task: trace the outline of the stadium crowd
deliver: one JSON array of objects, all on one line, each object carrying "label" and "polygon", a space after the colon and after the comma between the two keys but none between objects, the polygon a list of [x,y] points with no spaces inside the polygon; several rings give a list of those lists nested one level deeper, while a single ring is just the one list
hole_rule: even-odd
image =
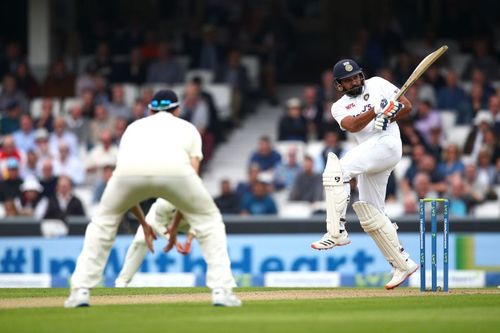
[{"label": "stadium crowd", "polygon": [[[352,143],[330,115],[330,106],[339,97],[333,86],[332,69],[325,70],[314,84],[305,85],[301,96],[279,102],[277,87],[286,57],[291,51],[294,30],[284,15],[272,17],[257,6],[250,18],[236,25],[207,22],[190,27],[174,38],[162,39],[154,31],[133,26],[116,36],[98,35],[82,44],[82,49],[93,49],[93,55],[74,57],[70,52],[52,62],[46,77],[40,80],[31,73],[20,43],[14,40],[1,49],[0,60],[0,133],[1,137],[0,160],[0,200],[3,216],[29,216],[41,219],[64,219],[72,215],[89,215],[88,209],[98,201],[113,170],[121,136],[128,124],[147,115],[147,106],[155,90],[161,87],[174,87],[181,97],[181,117],[193,123],[202,134],[206,166],[216,150],[256,107],[257,101],[264,105],[282,105],[284,112],[276,126],[277,131],[258,139],[257,148],[248,158],[248,176],[233,187],[228,179],[221,180],[221,191],[215,200],[224,214],[277,214],[280,208],[274,195],[285,193],[287,200],[313,203],[315,213],[324,211],[321,175],[329,150],[341,155]],[[402,214],[415,214],[418,208],[418,198],[439,196],[451,199],[451,215],[466,216],[485,202],[496,202],[500,207],[500,75],[498,49],[493,48],[500,37],[492,33],[473,39],[462,36],[454,39],[447,56],[437,66],[433,66],[406,94],[414,106],[410,119],[399,123],[404,147],[404,163],[392,175],[388,186],[387,204],[398,203]],[[422,36],[414,46],[406,45],[396,29],[376,33],[360,29],[348,55],[364,66],[366,78],[377,75],[401,86],[419,61],[439,43],[430,36]],[[77,189],[92,187],[91,200],[78,198]],[[221,110],[220,98],[227,99],[226,110]],[[227,92],[222,98],[215,86]],[[274,145],[286,146],[286,151],[279,151]],[[351,184],[355,195],[355,180]]]}]

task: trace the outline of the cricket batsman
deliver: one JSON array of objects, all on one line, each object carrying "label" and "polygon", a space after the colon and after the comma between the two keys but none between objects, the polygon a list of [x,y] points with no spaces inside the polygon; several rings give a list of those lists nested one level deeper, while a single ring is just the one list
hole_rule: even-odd
[{"label": "cricket batsman", "polygon": [[325,190],[327,207],[326,222],[327,231],[321,239],[311,244],[312,249],[327,250],[339,246],[349,245],[350,241],[345,226],[346,209],[350,198],[349,180],[357,176],[360,201],[353,203],[353,208],[364,231],[369,234],[393,269],[392,279],[386,284],[385,289],[392,289],[398,287],[419,267],[409,256],[398,239],[397,228],[384,213],[386,191],[389,175],[402,157],[402,144],[397,120],[407,115],[411,109],[411,102],[404,95],[397,101],[393,99],[400,89],[381,77],[365,78],[363,71],[357,63],[350,59],[343,59],[336,63],[333,69],[334,85],[343,96],[330,107],[332,115],[343,130],[351,133],[358,144],[346,153],[340,160],[334,153],[329,153],[326,166],[323,173],[323,183]]}]

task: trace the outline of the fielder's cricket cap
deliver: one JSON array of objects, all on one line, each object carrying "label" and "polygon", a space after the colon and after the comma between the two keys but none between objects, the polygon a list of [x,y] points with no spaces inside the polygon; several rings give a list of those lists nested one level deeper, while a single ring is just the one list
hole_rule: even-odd
[{"label": "fielder's cricket cap", "polygon": [[154,111],[167,111],[175,109],[179,106],[178,98],[175,92],[171,90],[161,90],[156,92],[148,106],[148,108]]},{"label": "fielder's cricket cap", "polygon": [[333,72],[334,80],[338,82],[341,80],[360,73],[362,72],[362,68],[353,60],[351,59],[343,59],[339,61],[334,65]]}]

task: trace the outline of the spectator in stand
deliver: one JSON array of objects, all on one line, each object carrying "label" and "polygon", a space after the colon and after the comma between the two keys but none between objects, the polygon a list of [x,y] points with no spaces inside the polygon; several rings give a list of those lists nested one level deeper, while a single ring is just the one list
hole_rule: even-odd
[{"label": "spectator in stand", "polygon": [[133,47],[130,52],[130,59],[122,64],[116,66],[116,70],[113,71],[114,78],[113,79],[114,82],[124,82],[136,84],[141,85],[145,82],[146,78],[147,66],[143,59],[140,48],[138,47]]},{"label": "spectator in stand", "polygon": [[325,133],[323,140],[323,148],[318,156],[312,156],[315,162],[315,166],[314,168],[317,173],[322,173],[326,165],[327,157],[329,152],[335,153],[339,158],[343,156],[344,152],[339,143],[339,137],[337,133],[333,131],[329,131]]},{"label": "spectator in stand", "polygon": [[113,77],[113,67],[109,45],[107,41],[101,41],[98,45],[95,54],[88,64],[89,67],[94,68],[97,74],[105,78],[107,82],[111,82],[111,78]]},{"label": "spectator in stand", "polygon": [[124,87],[120,84],[115,84],[112,89],[112,100],[108,107],[108,111],[111,117],[118,118],[116,117],[130,118],[131,114],[131,108],[125,103],[124,92]]},{"label": "spectator in stand", "polygon": [[158,45],[158,57],[156,61],[151,63],[148,67],[147,73],[147,77],[146,81],[149,83],[159,83],[174,84],[179,83],[183,81],[183,74],[180,67],[174,59],[172,58],[170,50],[170,46],[167,42],[163,42]]},{"label": "spectator in stand", "polygon": [[482,87],[483,94],[481,100],[481,104],[485,109],[487,105],[489,98],[496,93],[496,92],[493,86],[483,71],[479,69],[474,69],[472,72],[472,80],[471,78],[472,85],[477,85],[481,87]]},{"label": "spectator in stand", "polygon": [[0,183],[0,203],[10,199],[13,200],[21,196],[20,187],[23,182],[22,178],[20,176],[19,170],[20,164],[18,160],[13,157],[7,158],[6,164],[6,169],[4,172],[3,180]]},{"label": "spectator in stand", "polygon": [[474,51],[473,58],[469,60],[465,67],[462,78],[464,80],[470,80],[473,75],[473,71],[476,69],[481,69],[484,73],[488,73],[489,79],[495,80],[499,78],[499,67],[498,61],[494,59],[496,58],[491,54],[491,50],[488,44],[487,38],[479,38],[474,40],[473,45]]},{"label": "spectator in stand", "polygon": [[31,99],[40,95],[40,85],[31,73],[31,72],[26,62],[21,62],[17,67],[15,73],[17,84],[18,89],[24,92],[29,99]]},{"label": "spectator in stand", "polygon": [[208,103],[202,98],[199,86],[191,82],[186,85],[183,98],[180,106],[181,112],[180,117],[185,120],[193,124],[201,134],[203,146],[202,146],[204,161],[209,161],[212,155],[214,148],[214,137],[213,133],[209,132],[208,129],[210,125],[210,116]]},{"label": "spectator in stand", "polygon": [[[415,180],[416,174],[420,173],[424,173],[428,175],[430,179],[432,190],[440,194],[446,192],[446,188],[445,177],[436,167],[436,161],[433,156],[428,154],[425,154],[415,160],[417,165],[411,165],[401,182],[400,186],[404,194],[411,192],[411,184],[415,185]],[[414,158],[420,154],[418,151],[413,154]]]},{"label": "spectator in stand", "polygon": [[16,146],[14,138],[10,135],[6,135],[8,136],[3,137],[3,140],[2,145],[0,151],[0,167],[3,169],[5,165],[4,165],[9,158],[13,158],[17,160],[19,162],[21,162],[23,158],[23,152],[19,150]]},{"label": "spectator in stand", "polygon": [[131,111],[131,116],[128,120],[129,124],[135,121],[143,118],[146,116],[147,104],[145,104],[143,100],[139,98],[135,101]]},{"label": "spectator in stand", "polygon": [[302,114],[302,107],[301,102],[299,98],[290,98],[286,104],[286,114],[282,116],[279,122],[278,135],[278,140],[281,141],[297,140],[300,141],[307,142],[307,124],[306,120]]},{"label": "spectator in stand", "polygon": [[74,96],[75,80],[76,80],[74,75],[67,72],[66,66],[64,60],[58,59],[52,64],[51,69],[49,74],[46,78],[42,86],[42,95],[48,97],[58,97],[62,99],[65,98]]},{"label": "spectator in stand", "polygon": [[69,132],[73,133],[76,136],[78,143],[86,148],[88,144],[89,138],[89,131],[90,123],[88,118],[84,117],[82,107],[79,105],[75,105],[70,108],[69,113],[65,118]]},{"label": "spectator in stand", "polygon": [[248,110],[245,108],[247,100],[247,95],[249,92],[249,80],[246,67],[241,64],[241,54],[239,50],[233,49],[228,54],[226,63],[220,66],[217,71],[215,77],[215,82],[229,85],[231,89],[231,121],[233,126],[239,126],[240,122],[242,118]]},{"label": "spectator in stand", "polygon": [[38,179],[43,188],[42,196],[51,197],[55,195],[58,178],[53,171],[53,164],[51,159],[47,159],[42,162],[40,166],[40,170]]},{"label": "spectator in stand", "polygon": [[62,176],[58,179],[55,196],[49,197],[49,203],[43,219],[56,219],[61,220],[67,223],[67,218],[70,216],[85,216],[85,212],[81,200],[73,194],[73,187],[71,179],[66,176]]},{"label": "spectator in stand", "polygon": [[34,149],[31,149],[26,152],[26,160],[21,163],[20,174],[21,178],[25,180],[29,178],[36,178],[38,174],[38,157]]},{"label": "spectator in stand", "polygon": [[314,164],[313,160],[310,156],[306,155],[303,161],[303,169],[296,177],[289,195],[289,201],[307,201],[312,203],[323,200],[323,195],[324,191],[322,183],[322,174],[314,172]]},{"label": "spectator in stand", "polygon": [[3,77],[2,84],[2,88],[0,92],[0,115],[4,114],[5,110],[7,110],[9,105],[17,104],[21,109],[23,113],[29,113],[29,102],[27,97],[25,93],[18,88],[16,79],[13,74],[8,74]]},{"label": "spectator in stand", "polygon": [[83,92],[89,90],[92,92],[96,90],[96,86],[97,68],[95,67],[95,63],[91,62],[85,66],[85,72],[77,77],[75,87],[75,95],[82,97]]},{"label": "spectator in stand", "polygon": [[495,173],[493,181],[493,185],[497,186],[496,187],[500,186],[500,157],[497,157],[496,161],[495,162]]},{"label": "spectator in stand", "polygon": [[52,98],[48,97],[44,97],[42,103],[40,116],[39,117],[35,119],[35,128],[39,129],[42,128],[46,129],[49,133],[53,131],[54,113],[55,112],[54,108],[54,104]]},{"label": "spectator in stand", "polygon": [[218,43],[216,39],[217,35],[216,27],[212,25],[208,24],[202,28],[202,38],[200,42],[192,51],[191,57],[192,61],[192,68],[197,68],[206,69],[211,71],[215,73],[223,58],[225,54],[223,47]]},{"label": "spectator in stand", "polygon": [[54,156],[50,150],[49,145],[49,134],[45,128],[41,128],[36,130],[35,135],[35,152],[37,156],[39,165],[40,164],[47,159],[52,159]]},{"label": "spectator in stand", "polygon": [[268,184],[261,180],[257,180],[255,184],[252,185],[252,191],[250,195],[245,196],[242,200],[241,215],[261,215],[276,214],[278,213],[276,204],[274,200],[269,193]]},{"label": "spectator in stand", "polygon": [[241,207],[241,200],[238,194],[232,188],[229,179],[223,179],[220,184],[220,188],[221,190],[220,195],[215,198],[214,201],[217,206],[222,214],[239,214]]},{"label": "spectator in stand", "polygon": [[20,129],[20,119],[22,112],[20,106],[18,102],[13,100],[7,105],[5,114],[0,120],[0,134],[6,135],[7,134],[12,134]]},{"label": "spectator in stand", "polygon": [[127,119],[123,118],[116,118],[115,123],[113,135],[113,141],[115,145],[119,146],[122,137],[128,125],[129,124]]},{"label": "spectator in stand", "polygon": [[491,159],[491,154],[487,147],[483,146],[480,150],[477,159],[476,167],[477,173],[477,182],[479,183],[490,192],[492,187],[495,176],[496,171],[494,166],[490,163]]},{"label": "spectator in stand", "polygon": [[312,138],[312,140],[321,139],[322,137],[321,129],[323,117],[323,107],[321,103],[318,99],[316,87],[312,86],[306,86],[303,91],[303,98],[304,104],[302,112],[307,124],[308,138]]},{"label": "spectator in stand", "polygon": [[242,182],[239,182],[236,188],[236,192],[241,199],[243,200],[246,196],[251,194],[252,188],[253,186],[257,181],[261,170],[258,164],[251,164],[248,169],[247,174],[247,180]]},{"label": "spectator in stand", "polygon": [[464,174],[465,166],[461,160],[461,156],[459,148],[457,144],[449,144],[445,149],[443,160],[438,164],[438,168],[439,172],[443,174],[446,177],[450,176],[456,173],[462,176]]},{"label": "spectator in stand", "polygon": [[420,78],[414,83],[412,87],[416,90],[417,96],[420,101],[427,101],[430,103],[431,107],[433,107],[437,105],[437,99],[436,92],[431,84],[426,83],[423,78]]},{"label": "spectator in stand", "polygon": [[219,143],[225,140],[224,129],[222,124],[219,118],[217,108],[213,98],[212,94],[204,89],[202,79],[199,77],[194,77],[191,82],[196,86],[200,96],[206,103],[208,107],[209,115],[209,124],[207,130],[214,135],[215,142]]},{"label": "spectator in stand", "polygon": [[445,86],[446,82],[444,77],[440,74],[440,69],[437,65],[433,65],[424,73],[425,77],[425,82],[430,85],[431,85],[434,91],[437,92],[442,88]]},{"label": "spectator in stand", "polygon": [[98,204],[100,201],[108,182],[111,177],[116,165],[116,158],[114,161],[108,160],[104,160],[100,162],[101,167],[100,178],[95,184],[93,189],[92,202],[94,204]]},{"label": "spectator in stand", "polygon": [[438,102],[438,109],[445,110],[453,110],[456,114],[457,118],[456,119],[456,124],[467,124],[469,119],[472,119],[472,116],[467,112],[471,110],[467,107],[467,103],[468,98],[466,93],[458,84],[458,80],[457,73],[453,70],[449,69],[447,73],[446,78],[446,85],[438,90],[437,96]]},{"label": "spectator in stand", "polygon": [[317,97],[318,101],[322,106],[326,102],[332,102],[336,97],[335,91],[336,90],[333,84],[334,81],[333,72],[331,69],[326,69],[322,74],[321,79],[321,83],[317,89]]},{"label": "spectator in stand", "polygon": [[416,201],[421,198],[434,198],[438,197],[438,193],[434,190],[432,185],[430,175],[425,172],[418,172],[415,176],[413,180],[413,188],[415,192],[416,196]]},{"label": "spectator in stand", "polygon": [[450,187],[449,192],[447,196],[449,198],[450,204],[449,212],[450,216],[456,216],[463,217],[467,216],[468,212],[468,207],[469,195],[467,192],[467,188],[462,178],[459,174],[453,174],[449,179],[449,183]]},{"label": "spectator in stand", "polygon": [[108,83],[105,78],[99,75],[97,75],[95,79],[96,89],[95,87],[94,98],[94,105],[102,104],[103,105],[108,106],[110,102],[110,93],[108,87]]},{"label": "spectator in stand", "polygon": [[109,116],[106,106],[102,104],[98,104],[95,108],[95,117],[90,121],[90,125],[89,142],[91,147],[99,143],[100,133],[106,130],[113,131],[115,124],[115,119]]},{"label": "spectator in stand", "polygon": [[[142,101],[146,106],[150,103],[153,98],[154,94],[154,92],[152,88],[146,86],[146,87],[142,89],[141,97]],[[146,110],[147,112],[147,109]]]},{"label": "spectator in stand", "polygon": [[486,105],[483,103],[484,95],[484,91],[482,87],[478,84],[473,83],[471,87],[471,91],[470,92],[466,112],[465,114],[469,117],[465,121],[466,124],[471,122],[477,115],[481,110],[485,109]]},{"label": "spectator in stand", "polygon": [[464,154],[471,156],[472,160],[476,160],[480,149],[484,142],[487,135],[486,133],[491,130],[493,123],[492,116],[488,113],[479,113],[474,120],[474,125],[470,131],[466,139],[464,147]]},{"label": "spectator in stand", "polygon": [[424,140],[419,132],[415,128],[413,122],[409,117],[404,119],[398,120],[398,124],[400,128],[401,137],[403,146],[403,155],[410,155],[414,148],[418,145],[423,146],[424,144]]},{"label": "spectator in stand", "polygon": [[496,135],[500,135],[500,94],[496,94],[498,95],[494,95],[489,98],[488,106],[488,110],[490,113],[492,117],[493,121],[493,131]]},{"label": "spectator in stand", "polygon": [[8,199],[3,202],[5,214],[4,212],[4,217],[15,217],[19,216],[15,203],[14,199]]},{"label": "spectator in stand", "polygon": [[7,44],[5,49],[4,56],[0,60],[0,78],[7,74],[11,74],[15,73],[18,66],[24,61],[19,42],[14,41]]},{"label": "spectator in stand", "polygon": [[43,188],[36,178],[28,178],[21,184],[20,188],[21,194],[19,198],[15,198],[14,202],[19,216],[31,217],[37,220],[41,220],[44,216],[48,206],[49,201],[47,197],[41,195]]},{"label": "spectator in stand", "polygon": [[442,130],[441,127],[434,127],[430,129],[430,141],[426,143],[425,144],[426,150],[428,154],[432,155],[437,162],[437,163],[441,162],[442,156],[442,148],[444,144],[444,138],[442,134]]},{"label": "spectator in stand", "polygon": [[59,152],[57,158],[53,159],[53,164],[54,174],[59,177],[63,175],[70,177],[73,183],[79,185],[84,183],[85,177],[84,169],[82,165],[82,161],[78,158],[70,154],[70,147],[64,142],[62,140],[59,144]]},{"label": "spectator in stand", "polygon": [[441,128],[441,118],[438,112],[431,109],[431,102],[423,100],[419,103],[417,113],[417,119],[414,123],[414,126],[423,138],[426,144],[429,144],[431,140],[431,130],[435,128]]},{"label": "spectator in stand", "polygon": [[469,194],[468,209],[471,210],[475,206],[484,202],[486,199],[489,189],[484,186],[478,179],[477,169],[476,165],[471,163],[466,165],[465,168],[464,176],[465,183],[468,189]]},{"label": "spectator in stand", "polygon": [[71,156],[79,156],[79,144],[77,136],[73,133],[68,130],[66,121],[64,117],[60,116],[60,117],[55,118],[53,128],[54,126],[54,132],[51,133],[49,137],[49,148],[53,156],[57,156],[60,149],[60,143],[63,142],[68,148]]},{"label": "spectator in stand", "polygon": [[35,132],[33,128],[33,122],[31,117],[27,114],[20,115],[20,129],[14,132],[12,136],[15,142],[16,147],[25,153],[30,149],[34,149],[35,145]]},{"label": "spectator in stand", "polygon": [[88,89],[84,89],[81,94],[81,104],[82,114],[86,119],[94,117],[95,113],[94,92],[93,90]]},{"label": "spectator in stand", "polygon": [[259,165],[260,171],[269,171],[274,172],[274,170],[281,162],[281,155],[277,151],[273,149],[270,138],[267,136],[262,136],[258,142],[258,146],[257,151],[253,152],[251,156],[249,161],[249,165],[255,164]]},{"label": "spectator in stand", "polygon": [[273,181],[275,189],[279,190],[282,189],[290,189],[294,183],[297,176],[302,170],[302,166],[300,164],[298,160],[297,153],[297,146],[289,146],[287,153],[287,158],[285,163],[280,163],[277,167],[274,173],[274,181]]},{"label": "spectator in stand", "polygon": [[87,157],[86,166],[88,172],[92,173],[97,171],[101,167],[102,161],[110,161],[112,165],[115,164],[117,159],[118,151],[118,146],[113,143],[113,137],[111,131],[105,129],[100,135],[100,143],[92,148],[89,153]]}]

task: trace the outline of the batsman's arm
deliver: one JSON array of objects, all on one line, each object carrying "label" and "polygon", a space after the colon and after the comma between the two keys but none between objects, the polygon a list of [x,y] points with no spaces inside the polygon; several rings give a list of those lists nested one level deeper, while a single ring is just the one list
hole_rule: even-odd
[{"label": "batsman's arm", "polygon": [[352,116],[352,115],[347,116],[342,119],[341,124],[342,128],[343,128],[349,132],[357,132],[361,130],[369,124],[376,116],[375,109],[372,107],[366,112],[361,113],[357,115]]},{"label": "batsman's arm", "polygon": [[401,96],[398,101],[404,105],[404,107],[396,114],[394,118],[391,119],[391,122],[393,122],[403,118],[409,115],[412,109],[412,104],[405,96]]}]

